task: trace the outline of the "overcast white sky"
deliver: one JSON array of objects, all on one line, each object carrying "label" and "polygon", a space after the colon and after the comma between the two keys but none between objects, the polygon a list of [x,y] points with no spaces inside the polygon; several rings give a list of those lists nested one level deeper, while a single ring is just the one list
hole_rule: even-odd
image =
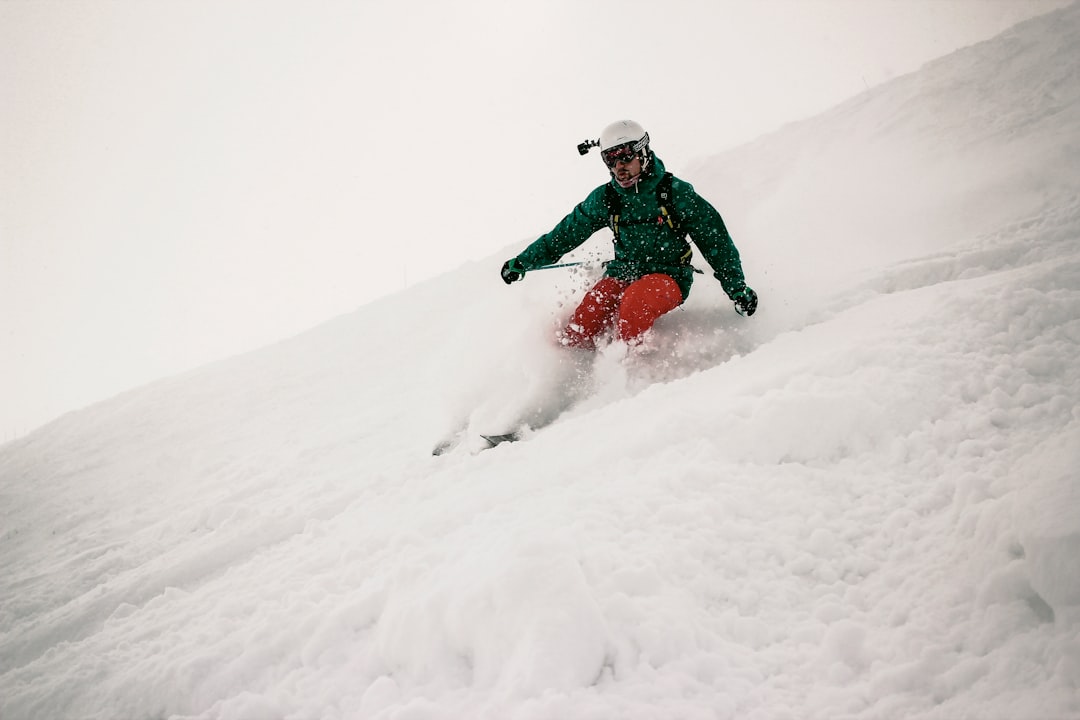
[{"label": "overcast white sky", "polygon": [[574,146],[613,120],[629,116],[644,124],[671,169],[823,110],[858,92],[1067,2],[1063,0],[789,0],[777,1],[631,0],[283,2],[279,0],[5,1],[0,5],[0,442],[21,434],[59,414],[154,379],[283,338],[372,300],[547,230],[607,175],[597,157],[579,158]]}]

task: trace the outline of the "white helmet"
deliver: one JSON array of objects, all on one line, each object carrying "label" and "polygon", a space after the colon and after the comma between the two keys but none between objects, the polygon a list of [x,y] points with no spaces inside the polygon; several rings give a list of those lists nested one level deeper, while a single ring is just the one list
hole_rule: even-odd
[{"label": "white helmet", "polygon": [[599,141],[601,152],[606,151],[617,146],[629,144],[635,153],[647,152],[649,141],[648,133],[644,130],[640,124],[630,120],[622,120],[611,124],[602,131]]},{"label": "white helmet", "polygon": [[599,144],[602,158],[614,178],[616,160],[629,151],[641,159],[641,174],[634,179],[635,182],[649,172],[651,157],[649,146],[649,135],[640,124],[630,120],[622,120],[611,124],[603,130],[599,140]]}]

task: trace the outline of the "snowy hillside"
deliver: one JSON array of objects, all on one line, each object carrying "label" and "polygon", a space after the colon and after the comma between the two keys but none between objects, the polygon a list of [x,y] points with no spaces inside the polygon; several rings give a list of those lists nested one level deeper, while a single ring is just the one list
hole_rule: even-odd
[{"label": "snowy hillside", "polygon": [[[591,278],[588,271],[538,271],[510,288],[500,283],[497,267],[527,241],[273,347],[149,386],[63,418],[0,451],[0,718],[376,718],[387,720],[602,718],[1001,718],[1038,720],[1080,717],[1080,90],[1080,4],[940,60],[810,120],[686,168],[673,167],[723,212],[763,305],[752,319],[738,317],[711,277],[699,279],[685,307],[663,318],[643,355],[615,345],[585,359],[562,353],[548,340]],[[472,441],[439,458],[430,447],[459,421],[478,431],[498,432],[513,416],[556,405],[579,373],[588,387],[562,418],[523,441],[478,453]],[[609,241],[598,236],[577,255],[602,257]]]}]

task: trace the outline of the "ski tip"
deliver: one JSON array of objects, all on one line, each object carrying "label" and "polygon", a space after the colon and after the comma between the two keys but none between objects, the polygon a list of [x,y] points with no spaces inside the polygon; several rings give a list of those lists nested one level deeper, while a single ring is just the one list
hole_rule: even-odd
[{"label": "ski tip", "polygon": [[449,452],[457,447],[461,442],[461,436],[455,436],[439,442],[433,449],[431,454],[434,456],[440,456]]}]

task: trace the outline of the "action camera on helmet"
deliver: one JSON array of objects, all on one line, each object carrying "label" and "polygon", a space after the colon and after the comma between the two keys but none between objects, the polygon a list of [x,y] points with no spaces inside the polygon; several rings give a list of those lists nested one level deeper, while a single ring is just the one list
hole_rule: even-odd
[{"label": "action camera on helmet", "polygon": [[577,145],[577,148],[580,155],[585,155],[589,152],[592,147],[598,147],[600,143],[598,140],[587,140]]}]

